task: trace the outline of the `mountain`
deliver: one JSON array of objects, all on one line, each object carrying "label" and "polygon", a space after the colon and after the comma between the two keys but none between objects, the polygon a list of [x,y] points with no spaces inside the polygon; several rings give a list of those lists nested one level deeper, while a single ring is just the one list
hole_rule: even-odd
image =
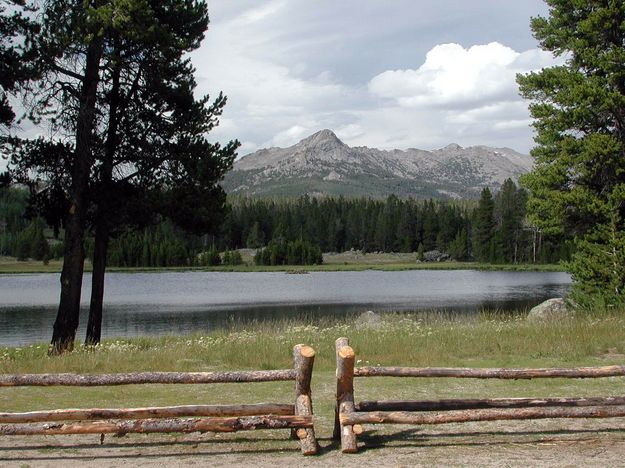
[{"label": "mountain", "polygon": [[402,196],[445,198],[476,198],[485,185],[495,190],[508,178],[515,180],[522,174],[532,169],[532,159],[509,148],[495,148],[480,146],[464,148],[456,144],[451,144],[441,149],[428,151],[413,148],[388,151],[365,147],[350,147],[344,143],[330,130],[322,130],[287,148],[274,147],[260,150],[245,156],[234,163],[233,170],[226,175],[223,186],[228,193],[261,196],[335,195],[385,197],[391,194]]}]

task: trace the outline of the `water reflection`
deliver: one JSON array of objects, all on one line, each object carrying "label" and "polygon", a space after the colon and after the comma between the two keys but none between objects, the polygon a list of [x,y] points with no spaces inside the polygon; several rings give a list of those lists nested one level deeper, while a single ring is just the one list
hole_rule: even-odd
[{"label": "water reflection", "polygon": [[[103,333],[103,337],[174,334],[200,332],[226,327],[234,321],[241,322],[308,318],[313,320],[326,316],[339,316],[359,313],[364,310],[387,311],[447,310],[471,313],[484,308],[506,310],[531,307],[547,298],[565,295],[570,281],[569,276],[562,273],[512,272],[481,272],[466,270],[462,271],[346,272],[330,272],[293,275],[282,273],[235,273],[189,272],[146,274],[110,273],[107,278]],[[49,340],[58,298],[58,275],[43,274],[39,275],[0,275],[0,345],[20,345]],[[83,295],[84,309],[88,301],[90,276],[86,274]],[[78,336],[83,339],[87,311],[83,309]]]}]

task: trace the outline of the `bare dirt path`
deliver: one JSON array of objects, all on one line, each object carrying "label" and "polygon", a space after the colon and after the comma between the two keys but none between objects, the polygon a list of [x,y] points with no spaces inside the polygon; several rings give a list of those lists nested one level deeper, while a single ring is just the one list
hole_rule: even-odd
[{"label": "bare dirt path", "polygon": [[586,466],[625,466],[625,420],[552,420],[505,423],[469,423],[462,425],[419,427],[398,426],[372,427],[360,439],[362,449],[356,455],[341,454],[336,445],[322,434],[320,441],[322,453],[315,457],[301,457],[296,441],[289,440],[283,430],[240,434],[144,435],[130,435],[120,438],[107,436],[102,446],[97,436],[0,437],[0,466],[24,468],[28,466],[64,468],[89,466],[108,467],[261,466],[441,466],[531,466]]}]

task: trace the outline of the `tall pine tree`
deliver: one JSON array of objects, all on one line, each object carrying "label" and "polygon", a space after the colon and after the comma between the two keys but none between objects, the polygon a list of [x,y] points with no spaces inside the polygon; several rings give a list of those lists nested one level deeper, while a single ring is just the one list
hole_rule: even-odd
[{"label": "tall pine tree", "polygon": [[476,260],[480,262],[486,262],[492,260],[492,248],[495,231],[494,208],[494,201],[489,188],[485,187],[482,191],[478,206],[474,211],[473,222],[473,255]]},{"label": "tall pine tree", "polygon": [[530,190],[529,209],[532,221],[545,232],[564,233],[577,238],[577,247],[569,266],[574,280],[573,295],[580,304],[589,306],[597,301],[607,305],[625,304],[625,3],[621,1],[594,1],[574,2],[562,0],[546,0],[550,8],[549,17],[532,18],[531,27],[542,48],[564,58],[564,65],[547,68],[518,78],[522,95],[531,100],[530,110],[535,120],[537,146],[532,151],[536,168],[522,180]]}]

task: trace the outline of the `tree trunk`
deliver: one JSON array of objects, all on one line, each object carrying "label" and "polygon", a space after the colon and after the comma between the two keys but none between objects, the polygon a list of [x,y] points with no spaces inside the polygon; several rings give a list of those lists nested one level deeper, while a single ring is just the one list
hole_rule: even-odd
[{"label": "tree trunk", "polygon": [[104,283],[108,248],[109,237],[108,222],[104,219],[98,219],[97,224],[95,237],[92,278],[92,285],[90,305],[85,341],[85,346],[94,346],[101,342],[101,330],[103,311]]},{"label": "tree trunk", "polygon": [[293,368],[283,370],[237,371],[215,372],[141,372],[106,374],[73,374],[69,373],[53,374],[0,374],[0,387],[25,386],[106,386],[138,384],[197,384],[284,381],[296,380],[296,372]]},{"label": "tree trunk", "polygon": [[[344,416],[355,412],[354,401],[354,392],[353,385],[355,354],[352,348],[350,347],[346,338],[340,338],[336,340],[337,366],[336,374],[337,382],[337,392],[336,396],[337,404],[338,423],[339,423],[338,431],[341,442],[341,451],[344,453],[357,453],[357,438],[353,428],[353,424],[344,424],[343,420]],[[336,424],[334,433],[336,436],[337,430]]]},{"label": "tree trunk", "polygon": [[524,369],[504,368],[446,368],[428,367],[424,368],[408,367],[373,367],[369,366],[359,367],[354,370],[354,376],[359,377],[429,377],[474,378],[479,379],[509,379],[560,378],[592,378],[625,376],[625,366],[619,365],[610,365],[612,366],[568,368],[528,368]]},{"label": "tree trunk", "polygon": [[285,416],[263,415],[256,416],[217,418],[185,418],[96,421],[92,422],[84,421],[73,423],[4,424],[0,424],[0,435],[44,435],[67,434],[100,434],[115,433],[119,434],[136,433],[158,433],[179,432],[183,433],[200,432],[232,432],[244,430],[273,429],[308,428],[313,427],[312,416],[305,416],[289,415]]},{"label": "tree trunk", "polygon": [[79,319],[81,291],[85,252],[84,247],[85,221],[88,199],[87,192],[91,168],[93,164],[92,141],[95,114],[97,89],[100,77],[99,66],[103,51],[103,39],[97,33],[87,48],[85,72],[81,88],[80,105],[77,118],[76,140],[72,173],[72,184],[70,192],[70,206],[66,222],[63,269],[61,275],[61,291],[58,311],[53,330],[53,334],[49,354],[59,354],[72,350]]},{"label": "tree trunk", "polygon": [[109,203],[112,187],[112,174],[114,158],[117,147],[117,138],[119,119],[121,60],[119,56],[119,45],[117,39],[115,43],[117,59],[114,64],[109,102],[109,117],[104,158],[100,173],[100,188],[97,201],[95,243],[94,250],[91,297],[88,321],[85,340],[85,346],[97,345],[101,339],[101,330],[103,310],[104,284],[105,273],[107,264],[107,256],[110,232],[110,220],[111,212]]},{"label": "tree trunk", "polygon": [[[294,408],[296,415],[312,416],[313,412],[311,392],[311,382],[315,353],[314,349],[309,346],[299,344],[294,347],[294,369],[296,373],[295,383],[296,397]],[[296,434],[300,440],[302,453],[305,455],[312,455],[317,453],[318,446],[314,430],[312,427],[307,429],[300,429]]]},{"label": "tree trunk", "polygon": [[240,416],[285,415],[294,415],[295,410],[294,405],[269,403],[262,403],[258,404],[210,405],[185,405],[179,406],[114,409],[102,408],[46,410],[21,413],[10,413],[0,412],[0,424],[15,423],[48,422],[53,421],[120,419],[163,418],[209,416],[213,417]]},{"label": "tree trunk", "polygon": [[536,419],[567,418],[613,418],[625,416],[625,406],[591,406],[589,407],[549,407],[480,409],[458,410],[442,412],[414,412],[396,411],[388,412],[384,411],[340,413],[340,421],[343,425],[366,424],[405,424],[428,425],[458,423],[480,421],[519,420]]}]

